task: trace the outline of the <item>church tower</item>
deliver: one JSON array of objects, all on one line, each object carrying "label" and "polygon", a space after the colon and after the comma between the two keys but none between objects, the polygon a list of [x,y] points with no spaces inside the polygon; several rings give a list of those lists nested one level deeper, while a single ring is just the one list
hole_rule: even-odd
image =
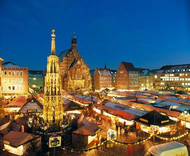
[{"label": "church tower", "polygon": [[76,36],[73,36],[71,42],[71,49],[73,50],[77,50],[77,40]]},{"label": "church tower", "polygon": [[55,31],[53,28],[51,38],[52,36],[51,47],[51,54],[47,59],[47,66],[45,79],[44,94],[44,100],[43,117],[46,123],[50,124],[58,124],[62,122],[63,116],[63,102],[61,92],[61,79],[59,67],[59,56],[58,58],[55,54]]}]

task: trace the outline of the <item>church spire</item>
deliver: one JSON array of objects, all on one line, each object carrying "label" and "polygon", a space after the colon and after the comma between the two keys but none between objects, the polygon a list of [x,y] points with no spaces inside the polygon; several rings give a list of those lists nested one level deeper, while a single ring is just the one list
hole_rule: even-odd
[{"label": "church spire", "polygon": [[53,29],[52,31],[51,38],[52,36],[51,47],[51,55],[55,55],[55,29]]}]

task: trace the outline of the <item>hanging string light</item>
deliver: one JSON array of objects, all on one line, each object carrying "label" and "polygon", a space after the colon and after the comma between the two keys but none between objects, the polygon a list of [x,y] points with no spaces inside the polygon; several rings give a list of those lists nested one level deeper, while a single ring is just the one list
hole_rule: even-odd
[{"label": "hanging string light", "polygon": [[177,140],[189,134],[187,133],[189,132],[186,132],[178,136],[170,138],[166,137],[161,137],[163,136],[156,135],[157,138],[168,141],[172,141]]},{"label": "hanging string light", "polygon": [[92,149],[97,149],[103,145],[108,142],[111,142],[115,144],[124,145],[137,145],[141,143],[143,143],[151,138],[152,138],[153,134],[151,135],[147,138],[139,141],[130,143],[126,142],[121,142],[114,140],[108,140],[110,141],[106,140],[104,142],[100,143],[96,146],[91,148],[80,150],[75,149],[71,148],[72,149],[68,149],[65,147],[63,147],[63,150],[65,150],[69,152],[83,153],[89,151],[94,150]]},{"label": "hanging string light", "polygon": [[[122,142],[115,140],[105,140],[104,142],[100,143],[96,146],[91,148],[79,150],[73,148],[69,149],[68,149],[65,147],[63,147],[63,150],[70,152],[81,153],[87,152],[93,150],[93,149],[97,149],[103,145],[108,142],[111,142],[117,145],[117,144],[122,145],[137,145],[142,143],[146,143],[144,142],[152,138],[154,135],[155,134],[151,134],[150,136],[145,139],[135,142]],[[170,141],[177,140],[187,135],[189,133],[187,132],[184,133],[178,136],[170,138],[159,136],[160,135],[155,135],[158,139],[159,138],[163,140]]]}]

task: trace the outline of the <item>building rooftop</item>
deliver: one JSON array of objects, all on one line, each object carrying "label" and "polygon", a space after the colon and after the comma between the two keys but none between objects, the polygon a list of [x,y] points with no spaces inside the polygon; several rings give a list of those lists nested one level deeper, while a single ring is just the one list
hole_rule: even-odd
[{"label": "building rooftop", "polygon": [[165,126],[165,125],[174,124],[175,122],[169,119],[169,117],[165,115],[163,115],[156,111],[152,111],[142,116],[138,119],[136,120],[146,125],[150,125],[148,126],[152,125]]},{"label": "building rooftop", "polygon": [[93,136],[97,133],[96,132],[99,128],[99,126],[98,125],[93,123],[89,123],[89,124],[82,127],[73,132],[74,134],[78,134],[85,135]]},{"label": "building rooftop", "polygon": [[163,66],[159,69],[164,70],[178,69],[189,69],[190,68],[190,64],[182,64],[178,65],[167,65]]},{"label": "building rooftop", "polygon": [[6,135],[9,131],[13,130],[14,131],[19,131],[21,127],[14,121],[10,121],[0,126],[0,133],[4,135]]},{"label": "building rooftop", "polygon": [[6,62],[1,65],[4,67],[20,67],[14,63],[10,62]]},{"label": "building rooftop", "polygon": [[66,56],[71,50],[72,49],[67,49],[67,50],[60,52],[58,56],[59,58],[59,62],[61,62],[64,56]]},{"label": "building rooftop", "polygon": [[30,100],[23,105],[19,111],[19,113],[25,113],[34,112],[39,113],[43,111],[43,106],[39,101],[34,98],[31,98]]},{"label": "building rooftop", "polygon": [[123,62],[122,60],[121,64],[123,64],[126,69],[130,71],[136,71],[137,70],[132,63],[128,62]]},{"label": "building rooftop", "polygon": [[100,76],[112,76],[112,75],[109,69],[99,68],[97,68],[98,72]]},{"label": "building rooftop", "polygon": [[27,101],[27,100],[24,96],[20,96],[15,98],[6,106],[9,107],[22,107]]},{"label": "building rooftop", "polygon": [[120,104],[115,103],[111,102],[109,102],[104,105],[107,107],[108,107],[112,108],[116,110],[124,111],[125,112],[130,113],[137,116],[142,116],[146,114],[147,112],[134,108]]},{"label": "building rooftop", "polygon": [[15,131],[11,131],[3,137],[3,141],[7,141],[9,142],[11,146],[17,147],[24,144],[30,140],[34,138],[34,135],[27,133]]},{"label": "building rooftop", "polygon": [[190,64],[183,64],[179,65],[170,65],[162,66],[160,69],[152,71],[159,74],[164,73],[170,73],[181,72],[179,73],[183,72],[181,73],[186,72],[190,72]]}]

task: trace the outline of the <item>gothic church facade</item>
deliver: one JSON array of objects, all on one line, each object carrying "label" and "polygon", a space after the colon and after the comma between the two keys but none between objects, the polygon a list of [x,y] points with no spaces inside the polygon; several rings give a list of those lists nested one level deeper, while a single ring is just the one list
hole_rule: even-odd
[{"label": "gothic church facade", "polygon": [[60,72],[62,80],[62,89],[63,89],[68,92],[74,93],[81,92],[90,91],[92,88],[92,82],[89,67],[84,61],[80,55],[77,50],[77,40],[76,36],[73,36],[72,39],[71,44],[71,48],[60,53],[59,56],[59,60]]}]

